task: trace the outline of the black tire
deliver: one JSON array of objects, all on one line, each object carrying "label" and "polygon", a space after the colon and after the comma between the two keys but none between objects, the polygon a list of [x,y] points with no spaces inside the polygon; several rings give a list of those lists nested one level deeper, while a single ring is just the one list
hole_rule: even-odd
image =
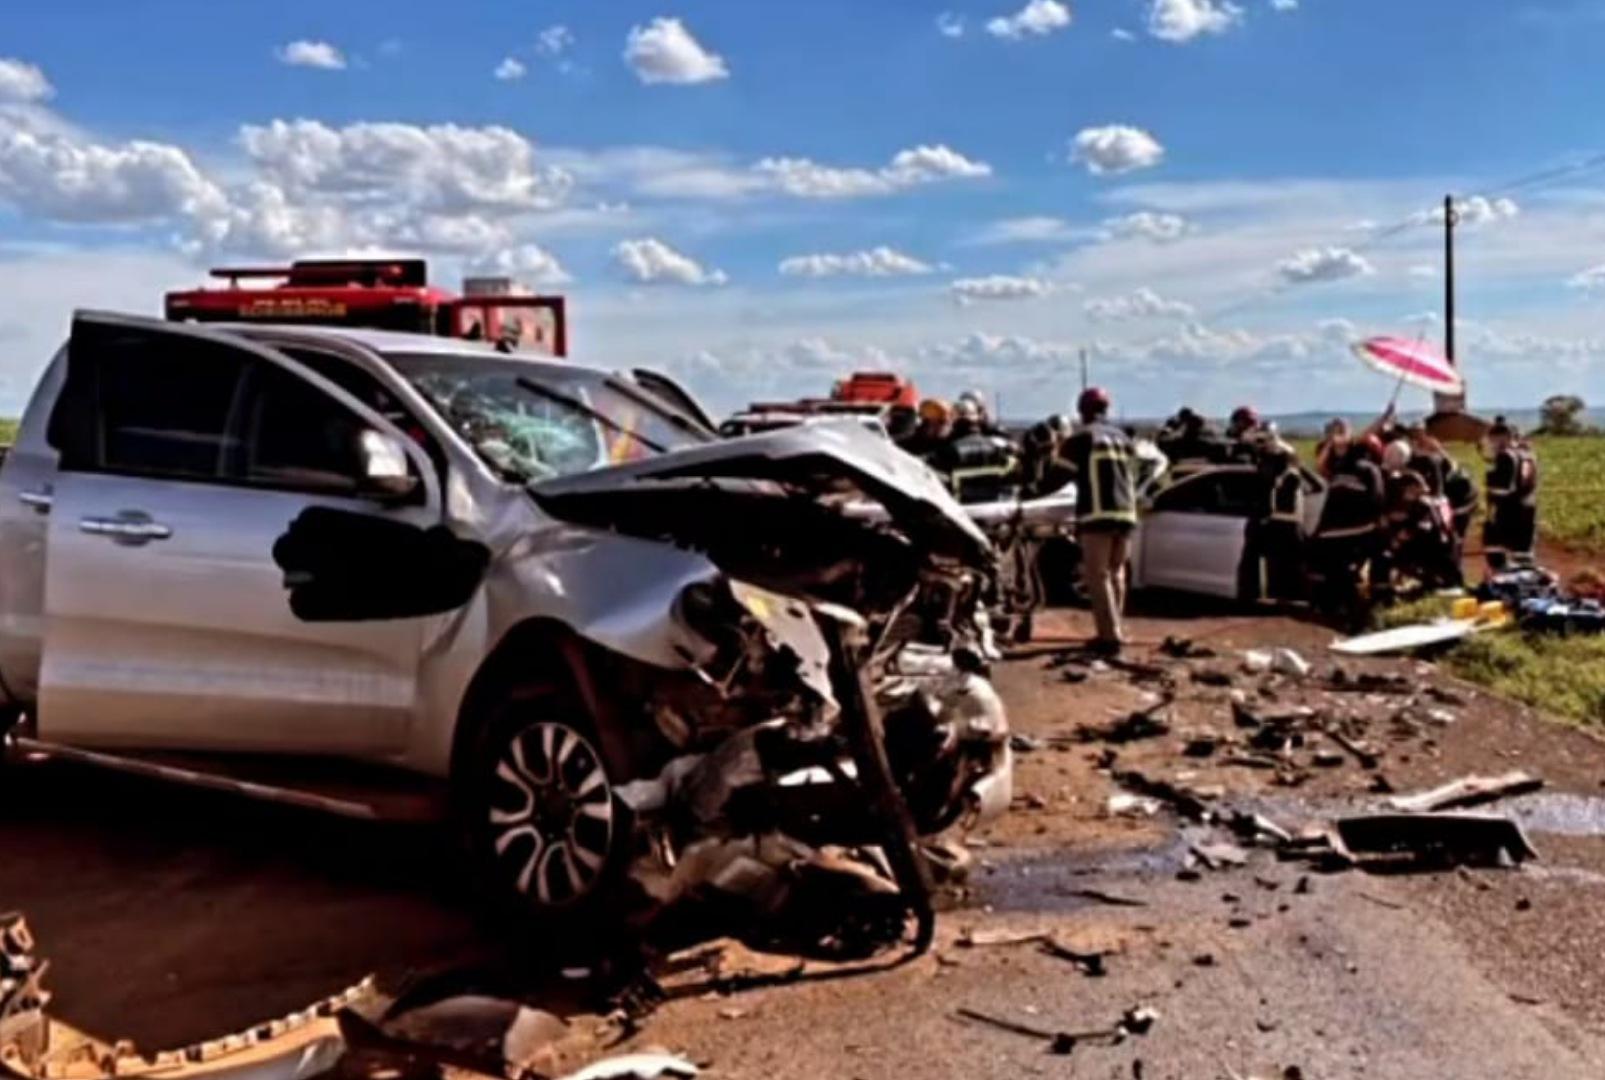
[{"label": "black tire", "polygon": [[610,775],[590,716],[569,694],[543,686],[523,686],[503,691],[483,709],[462,755],[454,782],[454,813],[476,878],[494,913],[522,928],[583,937],[623,917],[632,828],[628,807],[616,795],[617,778]]}]

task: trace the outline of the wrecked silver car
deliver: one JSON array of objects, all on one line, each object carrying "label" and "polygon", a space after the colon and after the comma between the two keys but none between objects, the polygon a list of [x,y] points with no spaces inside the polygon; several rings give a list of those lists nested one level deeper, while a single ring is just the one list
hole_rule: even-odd
[{"label": "wrecked silver car", "polygon": [[[12,741],[23,749],[365,816],[425,810],[455,818],[480,875],[518,914],[571,924],[651,924],[680,899],[718,893],[825,938],[877,906],[844,902],[829,912],[808,898],[814,876],[851,877],[894,918],[927,907],[921,838],[1010,802],[1006,721],[976,648],[976,596],[992,555],[984,536],[923,466],[867,431],[813,426],[723,441],[636,378],[513,357],[471,343],[329,327],[189,327],[118,315],[79,314],[69,343],[43,376],[0,477],[0,664]],[[867,500],[885,508],[878,522],[842,510]],[[328,784],[330,760],[365,766]]]}]

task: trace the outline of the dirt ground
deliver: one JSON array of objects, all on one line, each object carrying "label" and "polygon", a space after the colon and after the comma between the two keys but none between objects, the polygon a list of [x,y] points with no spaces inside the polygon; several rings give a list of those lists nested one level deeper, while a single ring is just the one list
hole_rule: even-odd
[{"label": "dirt ground", "polygon": [[[937,949],[921,958],[842,968],[716,946],[723,973],[751,971],[750,987],[732,992],[699,963],[662,975],[669,997],[630,1037],[549,982],[524,992],[572,1021],[553,1069],[593,1056],[604,1042],[677,1049],[718,1077],[922,1076],[1599,1078],[1605,1065],[1605,744],[1404,660],[1345,664],[1350,671],[1405,675],[1415,694],[1324,693],[1331,630],[1295,618],[1176,611],[1162,603],[1133,619],[1135,666],[1105,668],[1065,659],[1087,630],[1079,613],[1049,613],[1035,643],[995,671],[1020,743],[1014,812],[970,841],[977,860],[966,902],[941,917]],[[297,1008],[374,972],[392,986],[424,971],[506,969],[506,951],[474,923],[443,840],[424,830],[367,826],[53,765],[12,769],[0,786],[0,906],[25,911],[48,958],[56,1013],[79,1028],[156,1047],[215,1035]],[[1380,803],[1380,787],[1412,792],[1460,775],[1525,769],[1545,778],[1546,790],[1498,806],[1521,819],[1542,858],[1521,867],[1402,873],[1324,872],[1255,847],[1242,867],[1191,866],[1190,846],[1221,839],[1163,809],[1152,816],[1111,816],[1112,768],[1183,783],[1225,809],[1258,810],[1288,828]],[[1230,764],[1245,733],[1232,720],[1232,692],[1261,712],[1310,703],[1333,717],[1353,716],[1381,760],[1371,770],[1319,735],[1288,751],[1280,784],[1276,770]],[[1158,1011],[1152,1030],[1113,1047],[1085,1039],[1067,1056],[1050,1054],[1047,1041],[960,1017],[961,1008],[1050,1032],[1102,1029],[1137,1005]],[[1168,733],[1119,745],[1074,739],[1075,730],[1151,706],[1169,692]],[[1244,674],[1241,649],[1287,645],[1316,664],[1310,679]],[[1102,976],[1012,937],[1039,933],[1079,952],[1107,952]],[[1215,657],[1171,660],[1157,647],[1169,636],[1183,636]],[[1418,694],[1407,721],[1391,717]],[[1184,754],[1214,740],[1209,757]]]}]

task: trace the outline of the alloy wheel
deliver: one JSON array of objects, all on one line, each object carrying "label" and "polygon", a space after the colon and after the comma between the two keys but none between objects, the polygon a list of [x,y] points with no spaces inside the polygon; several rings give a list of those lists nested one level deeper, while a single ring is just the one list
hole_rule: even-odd
[{"label": "alloy wheel", "polygon": [[613,839],[614,817],[613,793],[596,747],[580,731],[560,722],[537,722],[520,729],[506,742],[496,760],[487,812],[494,857],[518,892],[545,907],[564,907],[588,895],[605,873]]}]

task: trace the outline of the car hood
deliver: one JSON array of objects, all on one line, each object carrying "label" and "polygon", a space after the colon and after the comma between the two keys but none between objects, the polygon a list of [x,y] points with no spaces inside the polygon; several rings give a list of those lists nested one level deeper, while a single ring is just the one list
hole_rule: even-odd
[{"label": "car hood", "polygon": [[689,481],[719,487],[735,494],[754,481],[779,483],[818,496],[837,495],[870,499],[884,507],[891,523],[921,549],[980,565],[991,559],[991,544],[926,464],[854,422],[808,424],[671,451],[652,458],[535,483],[529,491],[549,513],[566,518],[565,511],[595,500],[585,515],[592,516],[601,505],[618,505],[620,496],[635,491],[655,497],[668,486]]}]

